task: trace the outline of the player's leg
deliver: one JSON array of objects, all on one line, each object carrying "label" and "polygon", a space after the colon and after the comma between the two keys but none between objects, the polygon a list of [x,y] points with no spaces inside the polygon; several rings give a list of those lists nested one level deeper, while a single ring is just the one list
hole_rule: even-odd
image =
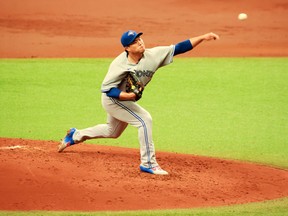
[{"label": "player's leg", "polygon": [[128,124],[125,122],[120,121],[116,119],[108,114],[107,117],[107,123],[105,124],[101,124],[91,127],[85,129],[79,130],[75,128],[70,128],[72,129],[68,130],[67,134],[64,139],[60,144],[58,150],[58,152],[62,152],[63,150],[69,146],[83,142],[86,140],[90,139],[103,138],[115,138],[119,137],[126,128]]},{"label": "player's leg", "polygon": [[140,145],[141,163],[140,167],[142,171],[143,171],[155,174],[169,174],[160,168],[156,160],[155,151],[154,145],[152,137],[152,118],[149,112],[136,103],[129,101],[120,101],[110,98],[110,100],[114,105],[110,104],[110,106],[114,108],[109,110],[109,114],[122,121],[125,121],[134,127],[138,128],[138,136]]},{"label": "player's leg", "polygon": [[[69,146],[82,142],[88,139],[103,138],[116,138],[120,136],[127,126],[128,125],[125,121],[121,121],[115,118],[108,114],[107,117],[107,123],[105,124],[100,124],[93,127],[85,128],[87,129],[78,130],[75,128],[71,128],[71,129],[67,131],[67,134],[62,141],[58,147],[58,152],[62,152],[63,150]],[[104,93],[105,97],[102,97],[102,104],[104,108],[108,111],[111,109],[114,109],[114,107],[110,105],[111,101],[107,99],[106,95]],[[111,104],[114,105],[115,107],[115,104]]]},{"label": "player's leg", "polygon": [[86,140],[100,138],[118,138],[126,128],[128,124],[117,119],[108,114],[107,117],[107,123],[105,124],[99,124],[95,126],[80,130],[76,130],[74,134],[73,135],[73,140],[77,143],[83,142]]}]

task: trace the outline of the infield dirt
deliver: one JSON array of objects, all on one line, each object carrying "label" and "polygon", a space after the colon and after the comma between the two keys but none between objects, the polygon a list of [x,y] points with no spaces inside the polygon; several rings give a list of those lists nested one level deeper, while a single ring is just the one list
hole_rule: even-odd
[{"label": "infield dirt", "polygon": [[[29,140],[0,138],[0,210],[64,210],[83,211],[116,210],[171,209],[229,205],[267,200],[288,196],[288,171],[260,165],[182,154],[158,152],[158,162],[171,174],[167,176],[157,176],[145,173],[139,172],[139,153],[138,149],[132,149],[83,144],[79,144],[66,149],[61,153],[57,153],[57,143],[52,141],[35,141]],[[6,148],[9,147],[18,146],[18,148]]]},{"label": "infield dirt", "polygon": [[[12,58],[17,57],[25,58],[36,57],[114,57],[123,51],[120,42],[120,37],[124,31],[131,29],[144,32],[143,38],[148,48],[157,45],[170,45],[204,33],[212,31],[220,35],[221,39],[215,43],[208,43],[182,56],[288,56],[288,28],[287,24],[288,4],[286,0],[244,0],[240,1],[210,0],[203,1],[187,0],[173,0],[169,1],[161,0],[150,0],[139,2],[128,0],[107,0],[103,1],[87,0],[51,0],[47,1],[27,0],[12,0],[6,1],[0,0],[0,38],[1,42],[0,49],[0,57]],[[248,13],[249,19],[242,21],[237,20],[240,12]]]}]

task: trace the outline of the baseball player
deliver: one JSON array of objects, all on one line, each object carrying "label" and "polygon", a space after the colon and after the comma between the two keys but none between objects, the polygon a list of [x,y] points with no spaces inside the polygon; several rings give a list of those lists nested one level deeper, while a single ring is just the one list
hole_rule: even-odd
[{"label": "baseball player", "polygon": [[168,65],[173,62],[173,56],[186,52],[194,48],[203,41],[207,41],[219,39],[219,36],[213,33],[209,33],[188,39],[175,45],[154,47],[146,50],[142,36],[142,32],[138,33],[132,30],[123,33],[121,40],[124,50],[119,56],[114,59],[110,66],[101,88],[102,94],[102,105],[107,113],[107,123],[80,130],[75,128],[70,128],[59,146],[58,152],[62,152],[67,147],[84,141],[89,139],[106,138],[115,138],[119,137],[128,125],[132,125],[138,129],[138,137],[140,144],[140,155],[141,157],[140,170],[148,173],[162,175],[166,175],[169,173],[162,169],[157,163],[152,135],[152,118],[148,111],[147,111],[136,102],[141,99],[145,88],[151,80],[158,68]]}]

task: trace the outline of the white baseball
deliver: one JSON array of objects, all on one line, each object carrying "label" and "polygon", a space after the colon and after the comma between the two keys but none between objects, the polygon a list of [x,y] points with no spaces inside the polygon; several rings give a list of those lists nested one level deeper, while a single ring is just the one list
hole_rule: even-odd
[{"label": "white baseball", "polygon": [[244,13],[240,13],[238,16],[238,19],[241,20],[246,20],[248,17],[248,15]]}]

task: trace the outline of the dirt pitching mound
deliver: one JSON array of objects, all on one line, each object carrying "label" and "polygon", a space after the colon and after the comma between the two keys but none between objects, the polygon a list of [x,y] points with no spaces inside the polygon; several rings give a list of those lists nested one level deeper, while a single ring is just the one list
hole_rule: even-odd
[{"label": "dirt pitching mound", "polygon": [[229,205],[267,200],[288,196],[288,171],[260,165],[182,154],[158,152],[158,162],[171,174],[167,176],[156,176],[139,171],[139,150],[95,145],[81,144],[71,147],[61,153],[57,153],[57,143],[52,141],[35,141],[19,139],[0,138],[0,210],[61,210],[84,211],[113,210],[136,210],[190,208],[197,207]]}]

